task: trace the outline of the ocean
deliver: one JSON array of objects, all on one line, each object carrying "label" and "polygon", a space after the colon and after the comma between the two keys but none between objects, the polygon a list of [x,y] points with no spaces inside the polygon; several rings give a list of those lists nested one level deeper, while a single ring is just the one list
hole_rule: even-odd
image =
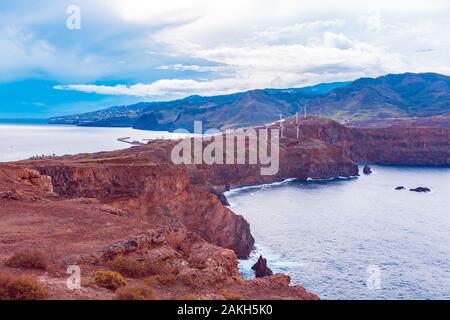
[{"label": "ocean", "polygon": [[[241,272],[248,278],[252,278],[254,274],[250,268],[261,254],[268,259],[268,265],[275,272],[282,272],[291,276],[294,284],[300,284],[324,299],[450,299],[450,168],[401,167],[373,166],[374,174],[353,179],[328,181],[289,181],[280,184],[230,191],[227,195],[233,211],[244,216],[250,224],[257,248],[250,260],[240,261]],[[433,192],[426,194],[408,191],[419,186],[429,187]],[[397,186],[404,186],[407,190],[396,191]]]},{"label": "ocean", "polygon": [[130,140],[142,141],[144,139],[167,138],[176,138],[182,135],[165,132],[157,132],[137,130],[130,128],[114,128],[82,127],[63,125],[49,125],[42,121],[30,120],[23,121],[13,120],[6,121],[2,120],[0,123],[0,162],[4,162],[22,160],[35,156],[42,156],[61,155],[119,150],[131,147],[131,145],[117,140],[118,138],[130,137]]}]

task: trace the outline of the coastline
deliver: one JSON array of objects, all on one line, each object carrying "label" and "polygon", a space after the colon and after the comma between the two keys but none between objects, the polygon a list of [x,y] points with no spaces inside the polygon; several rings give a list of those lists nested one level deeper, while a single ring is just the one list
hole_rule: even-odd
[{"label": "coastline", "polygon": [[[306,178],[308,179],[289,178],[281,181],[270,183],[250,185],[231,189],[231,190],[224,192],[223,194],[229,203],[229,208],[236,214],[240,214],[233,211],[234,205],[231,199],[243,192],[251,190],[258,190],[280,186],[286,185],[292,182],[298,181],[299,182],[329,182],[341,180],[350,180],[357,179],[361,176],[357,175],[358,176],[347,176],[349,177],[341,176],[326,179],[322,179]],[[283,265],[297,263],[290,261],[282,261],[266,248],[261,248],[258,244],[257,239],[255,239],[254,249],[250,253],[248,258],[244,259],[239,259],[239,273],[248,280],[255,279],[254,271],[251,268],[261,255],[267,259],[269,265],[273,265],[277,261]],[[253,225],[249,224],[251,229]]]},{"label": "coastline", "polygon": [[[328,181],[353,178],[360,172],[357,164],[348,154],[349,150],[362,150],[358,156],[372,156],[364,149],[368,141],[358,145],[361,138],[354,140],[346,135],[348,129],[330,120],[314,119],[302,126],[304,137],[300,140],[296,139],[291,122],[286,122],[286,137],[280,141],[280,172],[275,176],[262,176],[258,166],[235,165],[219,166],[173,165],[170,155],[176,141],[160,140],[141,146],[116,151],[37,159],[2,165],[0,187],[3,214],[9,215],[13,212],[22,212],[19,220],[2,222],[5,229],[15,227],[15,223],[22,223],[30,209],[47,224],[55,223],[54,216],[68,211],[75,217],[84,218],[71,228],[82,227],[82,231],[75,235],[79,240],[80,234],[89,234],[92,240],[102,236],[94,249],[87,249],[93,244],[88,241],[80,247],[76,241],[74,247],[69,247],[69,242],[57,242],[62,248],[52,253],[54,259],[60,262],[71,256],[71,263],[88,263],[90,268],[99,267],[92,264],[92,256],[103,255],[111,246],[123,250],[132,257],[136,255],[135,251],[128,252],[128,243],[137,237],[141,239],[143,221],[157,233],[163,232],[163,242],[158,242],[158,250],[163,250],[160,244],[170,251],[172,257],[184,257],[184,261],[176,260],[182,276],[196,277],[202,281],[223,281],[236,276],[240,277],[237,258],[246,258],[254,250],[254,241],[247,220],[224,206],[215,194],[211,192],[211,187],[228,188],[232,194],[257,187],[283,185],[298,179],[304,181]],[[290,286],[290,278],[286,275],[254,281],[276,284],[280,290],[269,298],[278,298],[282,292],[285,298],[318,298],[300,287]],[[16,248],[26,247],[23,237],[36,240],[28,245],[34,247],[37,240],[51,246],[55,239],[30,229],[31,234],[17,234]],[[427,164],[430,155],[420,148],[411,150],[407,153],[414,156],[408,160]],[[117,222],[113,230],[103,229],[102,234],[89,223],[87,227],[83,225],[90,218],[102,228],[109,228],[105,221],[113,219]],[[384,149],[387,159],[397,155],[396,148],[406,137],[402,137]],[[437,139],[434,143],[443,151],[441,158],[448,157],[450,150]],[[153,239],[153,235],[144,235],[141,249],[154,250],[146,239]],[[68,218],[61,217],[56,228],[67,229]],[[115,257],[108,253],[100,267],[106,267]],[[245,282],[239,290],[248,290],[254,282]],[[341,144],[352,144],[360,149],[345,149]],[[394,131],[383,135],[395,138],[398,132]],[[7,256],[12,254],[12,245],[8,244]],[[212,251],[220,254],[209,261]],[[330,141],[331,135],[342,139]],[[231,257],[225,260],[221,258],[222,254]],[[210,267],[204,268],[205,258]],[[420,140],[422,136],[413,136]],[[256,297],[249,293],[247,297]]]},{"label": "coastline", "polygon": [[[318,295],[323,299],[398,299],[403,293],[414,299],[428,296],[442,299],[445,293],[441,285],[433,292],[434,281],[425,277],[429,268],[419,262],[421,256],[428,256],[424,243],[428,237],[448,239],[444,230],[448,230],[447,217],[443,206],[450,172],[447,168],[431,166],[393,166],[373,165],[376,175],[365,175],[353,180],[318,181],[318,184],[303,182],[252,190],[241,194],[235,193],[228,198],[232,210],[249,221],[255,240],[255,249],[248,260],[240,260],[240,272],[248,279],[254,279],[254,272],[250,268],[259,256],[263,255],[272,271],[286,274],[292,277],[293,284],[299,284]],[[364,287],[367,277],[366,268],[373,265],[378,266],[382,270],[383,284],[380,290],[371,291]],[[449,251],[445,250],[434,258],[430,255],[427,259],[441,281],[448,284],[439,264]],[[420,194],[408,190],[421,185],[430,187],[432,192]],[[424,284],[401,287],[401,282],[415,281],[422,278]],[[396,184],[405,184],[406,191],[395,191]],[[441,241],[431,244],[437,248],[441,246]],[[334,202],[337,198],[346,200]],[[401,289],[408,288],[408,294]],[[318,199],[326,203],[318,203]],[[427,207],[429,212],[422,209]]]}]

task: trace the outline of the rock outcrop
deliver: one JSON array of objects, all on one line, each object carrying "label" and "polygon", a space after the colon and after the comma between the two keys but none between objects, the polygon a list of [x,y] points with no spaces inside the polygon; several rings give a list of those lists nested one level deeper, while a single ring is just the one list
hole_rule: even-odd
[{"label": "rock outcrop", "polygon": [[365,165],[363,169],[363,173],[366,175],[369,175],[373,173],[371,169],[368,165]]},{"label": "rock outcrop", "polygon": [[255,272],[256,277],[259,278],[273,275],[273,273],[271,269],[267,266],[267,260],[261,256],[260,256],[256,263],[252,266],[252,270],[256,271]]},{"label": "rock outcrop", "polygon": [[240,258],[246,258],[255,244],[248,223],[240,216],[236,215],[222,205],[217,196],[190,185],[188,176],[185,170],[166,164],[132,164],[129,158],[118,158],[110,159],[108,164],[103,164],[99,161],[86,161],[80,162],[56,161],[48,163],[36,163],[35,167],[43,174],[52,177],[55,190],[59,195],[70,198],[94,198],[112,207],[123,211],[136,218],[144,219],[151,223],[170,226],[176,223],[184,224],[189,231],[195,232],[202,236],[205,240],[220,246],[234,250]]},{"label": "rock outcrop", "polygon": [[[4,261],[22,250],[43,252],[54,268],[42,271],[30,270],[25,268],[14,270],[1,263],[0,272],[18,272],[38,276],[40,281],[47,287],[50,299],[111,299],[115,297],[113,292],[89,284],[96,271],[112,268],[117,258],[125,258],[134,265],[139,264],[145,267],[149,277],[145,279],[131,272],[135,269],[124,269],[129,282],[134,284],[151,285],[162,299],[174,299],[186,297],[221,299],[234,295],[244,299],[280,298],[293,299],[317,299],[317,297],[300,287],[289,285],[289,281],[280,282],[277,278],[267,280],[262,284],[256,285],[252,282],[244,280],[238,271],[238,261],[235,251],[218,246],[205,239],[207,235],[189,229],[189,225],[175,216],[169,216],[165,222],[160,215],[161,223],[127,210],[127,214],[113,210],[105,210],[105,200],[97,194],[98,198],[59,196],[50,192],[39,184],[34,184],[23,178],[24,167],[20,165],[0,165],[0,194],[6,194],[0,200],[0,261]],[[83,278],[82,289],[73,291],[66,289],[66,269],[68,265],[76,265],[81,268]],[[201,195],[206,195],[206,200],[199,199],[196,201],[215,201],[221,205],[214,195],[201,191]],[[235,234],[245,235],[246,230],[236,230]],[[34,170],[32,177],[42,181]],[[84,195],[95,194],[93,189]],[[14,194],[21,194],[16,200]],[[49,177],[42,180],[49,182]],[[14,193],[8,192],[14,188]],[[78,190],[74,183],[74,190]]]},{"label": "rock outcrop", "polygon": [[423,193],[427,193],[431,192],[431,189],[430,189],[426,187],[416,187],[418,188],[410,189],[410,191],[414,192]]}]

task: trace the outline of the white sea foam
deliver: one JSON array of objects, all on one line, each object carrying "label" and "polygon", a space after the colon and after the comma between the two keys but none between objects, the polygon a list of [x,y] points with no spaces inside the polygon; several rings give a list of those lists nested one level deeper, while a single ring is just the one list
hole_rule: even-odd
[{"label": "white sea foam", "polygon": [[241,187],[233,189],[229,191],[227,191],[223,194],[227,197],[231,197],[244,191],[252,190],[252,189],[256,190],[259,189],[282,185],[298,180],[295,178],[290,178],[282,181],[264,184],[248,186]]}]

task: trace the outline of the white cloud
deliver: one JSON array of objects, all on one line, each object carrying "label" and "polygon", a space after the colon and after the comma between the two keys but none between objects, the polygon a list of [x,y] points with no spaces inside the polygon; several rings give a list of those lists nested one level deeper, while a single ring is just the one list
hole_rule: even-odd
[{"label": "white cloud", "polygon": [[[408,71],[427,71],[446,72],[449,68],[450,39],[447,34],[450,29],[450,2],[443,0],[380,0],[371,4],[358,0],[287,0],[275,2],[268,0],[226,1],[196,0],[192,1],[178,0],[102,0],[96,1],[78,0],[81,9],[83,29],[78,33],[68,33],[64,27],[65,10],[58,1],[43,1],[31,10],[27,7],[0,14],[0,29],[2,33],[0,40],[0,77],[11,79],[43,74],[66,83],[83,83],[87,84],[61,86],[57,89],[76,90],[101,94],[127,95],[162,98],[195,94],[207,95],[232,92],[254,88],[299,86],[329,81],[349,80],[362,76],[371,76]],[[88,84],[111,78],[115,81],[125,79],[132,85],[98,86]],[[177,79],[164,79],[173,76],[173,71],[177,72]],[[7,24],[12,31],[5,32]]]},{"label": "white cloud", "polygon": [[327,47],[335,48],[340,49],[349,49],[353,47],[354,47],[354,43],[344,35],[342,33],[338,34],[330,32],[326,32],[324,35],[324,45]]},{"label": "white cloud", "polygon": [[[285,45],[250,47],[226,47],[198,50],[191,54],[197,57],[234,67],[235,76],[206,81],[171,79],[160,80],[146,84],[142,83],[129,86],[119,85],[113,86],[76,85],[60,86],[56,89],[73,90],[102,94],[129,95],[147,97],[182,97],[193,94],[212,95],[242,91],[257,88],[280,88],[309,85],[324,81],[348,80],[363,76],[378,75],[391,71],[407,71],[409,66],[407,61],[401,55],[391,54],[381,49],[361,44],[353,43],[342,35],[327,35],[326,46]],[[178,66],[174,68],[184,68],[187,66]]]},{"label": "white cloud", "polygon": [[378,31],[382,30],[384,23],[384,22],[379,11],[375,10],[366,13],[362,15],[360,19],[360,23],[365,26],[368,30],[373,31]]},{"label": "white cloud", "polygon": [[338,28],[342,28],[347,23],[341,19],[334,19],[332,20],[320,20],[309,22],[300,23],[296,23],[291,25],[281,26],[271,26],[265,29],[260,31],[256,31],[255,34],[261,40],[265,40],[274,42],[277,41],[285,41],[293,42],[298,41],[306,37],[310,37],[312,34],[326,30],[330,30]]},{"label": "white cloud", "polygon": [[36,34],[11,27],[0,29],[2,36],[0,39],[0,81],[12,80],[18,77],[23,76],[33,77],[45,74],[51,77],[57,78],[61,78],[68,74],[73,78],[90,79],[94,79],[103,73],[104,64],[102,60],[93,55],[87,54],[80,59],[77,55],[77,53],[70,50],[63,52],[46,40],[39,38]]},{"label": "white cloud", "polygon": [[207,96],[225,93],[232,93],[252,89],[253,83],[247,79],[239,79],[232,78],[228,79],[223,79],[208,81],[203,81],[176,79],[169,79],[159,80],[149,84],[143,84],[141,83],[129,86],[122,85],[110,86],[86,85],[61,85],[53,87],[58,90],[71,90],[108,95],[125,95],[145,97],[162,97],[166,96],[175,97],[183,97],[195,94],[199,94]]},{"label": "white cloud", "polygon": [[171,65],[166,65],[160,66],[156,69],[163,70],[170,70],[182,72],[186,71],[203,72],[216,72],[223,71],[227,68],[220,66],[208,66],[190,65],[178,64],[175,64]]}]

